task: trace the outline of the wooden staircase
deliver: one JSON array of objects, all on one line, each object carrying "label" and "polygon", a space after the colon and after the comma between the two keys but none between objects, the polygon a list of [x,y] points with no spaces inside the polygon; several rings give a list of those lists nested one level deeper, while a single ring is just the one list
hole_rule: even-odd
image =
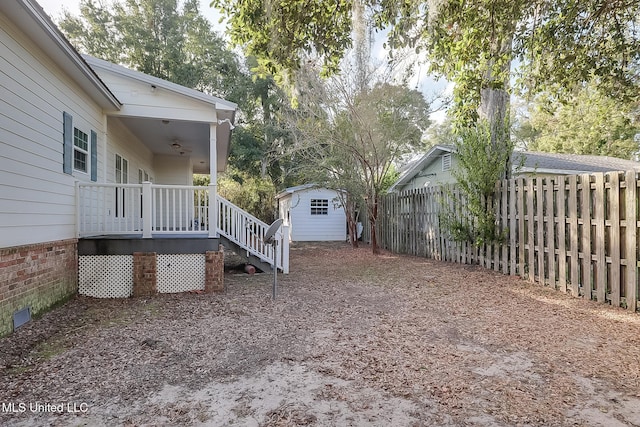
[{"label": "wooden staircase", "polygon": [[[248,262],[263,271],[270,271],[274,262],[274,246],[269,244],[265,243],[265,233],[270,226],[218,195],[216,199],[217,216],[219,221],[217,229],[222,244],[237,254],[246,258]],[[278,252],[277,261],[277,268],[284,273],[289,273],[289,255],[288,226],[283,226],[276,235]]]}]

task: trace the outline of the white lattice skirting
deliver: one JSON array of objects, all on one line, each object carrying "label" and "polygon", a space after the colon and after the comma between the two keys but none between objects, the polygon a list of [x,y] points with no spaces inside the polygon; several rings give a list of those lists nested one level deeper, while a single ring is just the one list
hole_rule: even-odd
[{"label": "white lattice skirting", "polygon": [[133,292],[133,255],[96,255],[94,256],[79,256],[79,294],[99,298],[126,298],[131,296]]},{"label": "white lattice skirting", "polygon": [[177,293],[205,289],[205,254],[159,254],[157,257],[157,290],[161,293]]},{"label": "white lattice skirting", "polygon": [[[133,255],[93,255],[91,256],[79,256],[79,294],[97,298],[128,298],[133,294],[134,276]],[[205,254],[158,254],[157,259],[157,292],[162,293],[177,293],[205,289]]]}]

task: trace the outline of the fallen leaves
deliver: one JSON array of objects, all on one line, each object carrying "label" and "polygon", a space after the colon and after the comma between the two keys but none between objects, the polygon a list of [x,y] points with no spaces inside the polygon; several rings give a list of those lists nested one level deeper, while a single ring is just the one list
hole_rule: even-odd
[{"label": "fallen leaves", "polygon": [[[283,398],[261,413],[249,398],[235,403],[230,416],[268,426],[321,425],[365,419],[385,426],[379,404],[393,398],[413,403],[397,410],[394,420],[427,425],[586,425],[596,409],[603,419],[631,422],[640,409],[639,398],[640,325],[638,315],[578,299],[481,268],[395,255],[372,256],[368,247],[355,250],[343,244],[316,243],[292,246],[290,275],[279,275],[279,299],[271,301],[271,274],[226,274],[227,293],[220,295],[190,293],[121,300],[101,300],[78,297],[0,341],[0,401],[89,401],[95,421],[121,425],[207,423],[218,412],[202,393],[210,384],[257,379],[268,367],[283,363],[341,381],[341,386],[322,384],[309,401],[301,400],[300,389],[283,390]],[[193,392],[188,398],[178,395],[161,404],[149,401],[169,384]],[[1,424],[21,420],[8,414],[0,414]],[[373,401],[357,396],[361,390],[372,390]],[[48,424],[50,418],[33,416],[33,424]],[[54,418],[53,424],[65,424],[65,418]]]}]

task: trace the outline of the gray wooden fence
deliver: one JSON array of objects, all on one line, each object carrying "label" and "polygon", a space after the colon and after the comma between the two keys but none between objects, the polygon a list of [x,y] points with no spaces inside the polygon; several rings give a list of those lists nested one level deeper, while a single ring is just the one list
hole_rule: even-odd
[{"label": "gray wooden fence", "polygon": [[518,178],[499,182],[492,206],[495,211],[499,227],[506,232],[505,243],[478,247],[453,241],[441,225],[444,203],[453,206],[452,198],[461,198],[457,187],[444,188],[438,186],[385,195],[381,201],[377,226],[378,241],[381,247],[396,253],[410,254],[440,260],[468,264],[477,264],[506,274],[515,275],[574,295],[636,310],[638,303],[638,261],[639,257],[638,220],[638,174],[634,171],[615,173],[570,176]]}]

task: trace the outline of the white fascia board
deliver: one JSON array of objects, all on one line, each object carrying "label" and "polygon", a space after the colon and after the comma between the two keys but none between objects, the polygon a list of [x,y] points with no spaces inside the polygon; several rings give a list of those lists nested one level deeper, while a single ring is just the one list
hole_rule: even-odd
[{"label": "white fascia board", "polygon": [[217,97],[211,96],[197,90],[188,88],[184,86],[140,72],[126,68],[126,67],[87,55],[83,55],[84,59],[92,66],[104,69],[138,81],[164,89],[214,105],[216,110],[237,111],[237,104]]}]

